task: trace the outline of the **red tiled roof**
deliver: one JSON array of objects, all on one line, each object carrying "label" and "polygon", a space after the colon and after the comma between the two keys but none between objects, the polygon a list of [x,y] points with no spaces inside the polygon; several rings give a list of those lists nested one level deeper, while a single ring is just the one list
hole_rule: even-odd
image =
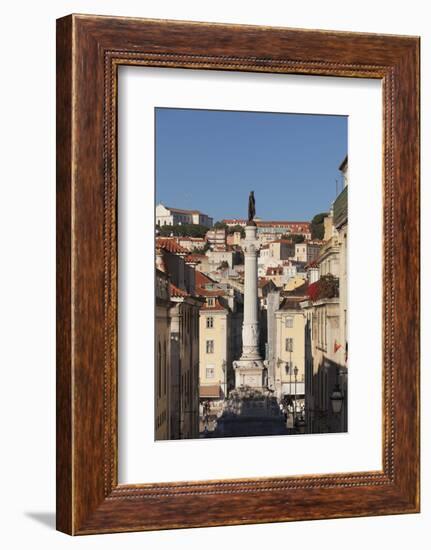
[{"label": "red tiled roof", "polygon": [[169,287],[170,289],[170,293],[171,297],[177,298],[186,297],[188,296],[188,293],[185,291],[175,286],[174,284],[170,283]]},{"label": "red tiled roof", "polygon": [[195,291],[197,295],[207,297],[213,297],[222,296],[226,293],[221,289],[216,289],[214,290],[206,289],[205,286],[211,284],[216,284],[216,282],[205,274],[199,271],[195,271]]},{"label": "red tiled roof", "polygon": [[226,311],[226,308],[222,305],[220,303],[218,299],[215,299],[214,301],[214,305],[211,306],[206,303],[202,306],[201,307],[202,310],[213,311]]},{"label": "red tiled roof", "polygon": [[276,244],[288,244],[292,245],[294,243],[290,240],[284,239],[278,239],[276,240],[272,241],[268,244],[278,243]]},{"label": "red tiled roof", "polygon": [[174,238],[166,238],[160,237],[156,239],[156,247],[164,249],[174,254],[188,254],[189,252],[187,249],[179,245]]},{"label": "red tiled roof", "polygon": [[195,276],[195,286],[203,287],[207,284],[215,283],[216,282],[205,274],[199,271],[196,271]]},{"label": "red tiled roof", "polygon": [[199,263],[202,261],[203,255],[190,254],[185,257],[185,261],[189,263]]},{"label": "red tiled roof", "polygon": [[[287,227],[294,226],[309,230],[310,226],[310,222],[300,221],[269,221],[255,220],[256,225],[259,227],[273,227],[271,226]],[[242,219],[223,219],[221,223],[232,224],[246,224],[248,220]]]},{"label": "red tiled roof", "polygon": [[289,227],[291,226],[300,227],[304,229],[309,229],[310,227],[310,223],[308,222],[286,221],[256,221],[256,225],[258,226],[265,227],[277,226],[282,227]]},{"label": "red tiled roof", "polygon": [[180,241],[193,242],[199,242],[203,244],[205,241],[205,239],[204,238],[185,236],[175,236],[170,238],[174,239],[174,240],[179,243]]},{"label": "red tiled roof", "polygon": [[196,286],[195,291],[198,296],[209,297],[213,297],[224,296],[225,292],[221,289],[211,290],[200,286]]}]

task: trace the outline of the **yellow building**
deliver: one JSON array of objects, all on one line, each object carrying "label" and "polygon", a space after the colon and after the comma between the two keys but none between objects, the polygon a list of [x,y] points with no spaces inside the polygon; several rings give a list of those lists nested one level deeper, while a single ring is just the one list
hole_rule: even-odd
[{"label": "yellow building", "polygon": [[218,283],[203,273],[196,271],[196,293],[206,301],[200,308],[199,332],[200,346],[199,360],[200,368],[200,393],[201,399],[219,400],[224,398],[233,387],[234,381],[232,361],[238,358],[241,351],[241,343],[242,313],[238,308],[237,291],[226,284]]},{"label": "yellow building", "polygon": [[269,248],[270,252],[270,256],[275,260],[279,261],[288,259],[295,256],[295,246],[293,242],[289,240],[285,239],[278,239],[268,243]]},{"label": "yellow building", "polygon": [[292,401],[297,401],[298,411],[303,403],[305,391],[305,325],[306,317],[301,307],[300,303],[303,298],[299,297],[290,297],[284,299],[280,306],[279,310],[275,312],[276,349],[275,380],[275,388],[278,399],[281,399],[286,396],[290,397]]},{"label": "yellow building", "polygon": [[229,351],[229,314],[228,309],[221,304],[219,297],[206,297],[206,303],[201,307],[199,325],[200,345],[200,396],[213,399],[222,399],[227,395],[228,389],[228,384],[227,369],[231,362]]}]

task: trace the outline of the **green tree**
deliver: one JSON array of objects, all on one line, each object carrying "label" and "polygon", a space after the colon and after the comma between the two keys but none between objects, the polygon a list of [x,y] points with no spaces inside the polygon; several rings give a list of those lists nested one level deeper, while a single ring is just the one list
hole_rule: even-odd
[{"label": "green tree", "polygon": [[179,224],[177,225],[164,225],[159,227],[159,232],[160,236],[182,236],[197,237],[204,238],[208,230],[206,226],[195,224]]},{"label": "green tree", "polygon": [[305,236],[301,234],[283,234],[281,238],[286,240],[290,240],[295,244],[303,243],[305,240]]},{"label": "green tree", "polygon": [[236,232],[240,232],[241,236],[241,238],[245,238],[245,229],[240,225],[234,225],[236,226],[231,226],[227,228],[227,230],[228,234],[232,234]]},{"label": "green tree", "polygon": [[313,218],[311,222],[311,235],[312,239],[315,239],[322,240],[324,236],[324,218],[329,214],[325,212],[322,213],[316,214]]},{"label": "green tree", "polygon": [[213,226],[214,229],[226,229],[227,227],[228,226],[224,223],[220,221],[217,221]]},{"label": "green tree", "polygon": [[200,247],[195,247],[191,250],[191,254],[195,254],[199,255],[203,254],[208,250],[210,249],[210,243],[207,241],[206,240],[202,248]]}]

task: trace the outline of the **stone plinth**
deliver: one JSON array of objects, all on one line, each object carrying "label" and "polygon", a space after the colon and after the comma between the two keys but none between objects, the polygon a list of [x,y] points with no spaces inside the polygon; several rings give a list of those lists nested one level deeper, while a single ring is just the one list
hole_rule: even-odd
[{"label": "stone plinth", "polygon": [[245,360],[241,359],[234,362],[235,376],[235,387],[238,388],[247,386],[253,388],[261,389],[265,387],[265,376],[266,370],[262,360]]}]

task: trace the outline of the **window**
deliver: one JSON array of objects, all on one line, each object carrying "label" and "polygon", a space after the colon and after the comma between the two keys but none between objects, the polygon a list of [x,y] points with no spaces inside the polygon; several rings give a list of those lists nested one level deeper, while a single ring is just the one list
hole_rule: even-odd
[{"label": "window", "polygon": [[209,379],[213,379],[215,375],[215,368],[213,367],[207,367],[206,370],[206,378]]},{"label": "window", "polygon": [[214,340],[207,340],[206,343],[206,352],[207,354],[214,353]]},{"label": "window", "polygon": [[286,338],[285,341],[285,351],[292,352],[293,350],[293,338]]},{"label": "window", "polygon": [[208,298],[207,301],[208,306],[213,307],[214,305],[214,298]]},{"label": "window", "polygon": [[293,321],[294,321],[293,317],[286,317],[285,322],[285,327],[288,328],[293,328]]},{"label": "window", "polygon": [[212,317],[207,317],[206,320],[206,328],[213,328],[214,324],[214,318]]}]

